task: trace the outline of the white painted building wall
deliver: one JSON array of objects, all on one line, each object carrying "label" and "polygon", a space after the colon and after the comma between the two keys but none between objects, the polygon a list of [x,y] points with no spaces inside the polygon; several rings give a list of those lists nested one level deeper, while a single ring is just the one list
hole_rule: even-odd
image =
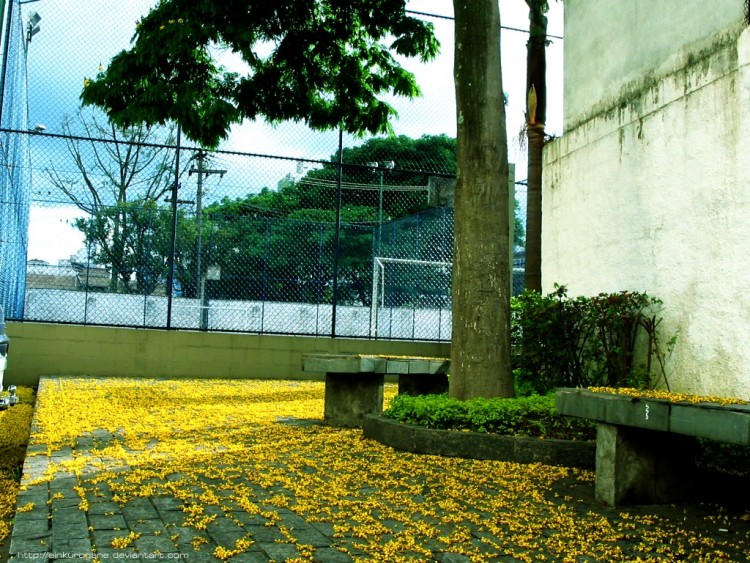
[{"label": "white painted building wall", "polygon": [[[565,79],[567,132],[547,147],[545,154],[543,225],[543,285],[549,291],[555,282],[567,285],[572,296],[624,290],[644,291],[665,301],[662,341],[678,336],[668,373],[673,391],[750,398],[750,34],[743,22],[743,2],[735,0],[668,2],[664,0],[596,1],[566,0]],[[657,35],[664,25],[685,31],[671,56]],[[602,5],[623,5],[614,17]],[[608,49],[602,37],[612,36]],[[628,37],[627,46],[620,45],[624,35]]]},{"label": "white painted building wall", "polygon": [[714,41],[715,36],[741,24],[744,20],[745,0],[564,0],[564,129],[569,130],[589,117],[618,104],[623,89],[639,89],[644,82],[653,81],[668,74]]}]

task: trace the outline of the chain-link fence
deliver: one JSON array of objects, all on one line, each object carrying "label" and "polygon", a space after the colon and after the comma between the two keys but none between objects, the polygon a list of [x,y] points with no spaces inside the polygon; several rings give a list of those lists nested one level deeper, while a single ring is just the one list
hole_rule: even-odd
[{"label": "chain-link fence", "polygon": [[[372,266],[372,303],[369,334],[393,338],[424,339],[430,337],[441,340],[450,334],[450,309],[451,266],[453,250],[453,217],[452,208],[448,206],[428,209],[392,221],[382,226],[378,233],[379,241]],[[452,184],[442,179],[432,181],[427,199],[436,204],[441,195],[441,189]]]},{"label": "chain-link fence", "polygon": [[[15,93],[3,101],[2,129],[4,185],[0,206],[0,294],[8,319],[115,326],[430,340],[450,340],[450,284],[453,238],[452,185],[456,168],[453,118],[435,127],[423,121],[425,114],[454,114],[454,100],[442,93],[404,104],[395,137],[362,139],[334,132],[318,133],[293,123],[270,127],[258,122],[237,127],[218,151],[207,151],[191,145],[176,129],[115,128],[94,110],[82,110],[77,103],[84,76],[91,75],[118,50],[127,46],[127,33],[152,2],[106,3],[107,33],[98,28],[89,33],[91,20],[81,16],[93,6],[60,2],[37,5],[48,25],[40,34],[31,33],[33,16],[24,3],[12,2],[9,61],[4,85]],[[516,225],[516,250],[522,250],[523,220]],[[440,22],[438,36],[452,33],[451,27]],[[451,68],[441,68],[449,81]],[[21,89],[28,79],[28,94]]]}]

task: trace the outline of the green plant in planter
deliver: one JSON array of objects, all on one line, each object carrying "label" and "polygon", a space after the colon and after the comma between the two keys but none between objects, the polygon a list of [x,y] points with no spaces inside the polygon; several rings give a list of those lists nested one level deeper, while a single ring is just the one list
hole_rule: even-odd
[{"label": "green plant in planter", "polygon": [[584,386],[587,367],[593,360],[592,349],[587,343],[593,333],[588,310],[589,298],[568,299],[565,286],[556,286],[556,291],[545,296],[537,292],[527,291],[512,300],[512,321],[511,340],[514,375],[521,389],[527,388],[536,393],[543,394],[558,386]]},{"label": "green plant in planter", "polygon": [[[590,385],[603,381],[606,386],[648,388],[653,387],[650,358],[650,352],[658,342],[656,330],[661,320],[655,316],[663,302],[644,293],[625,291],[621,292],[609,294],[602,293],[590,300],[591,313],[596,330],[596,343],[603,359],[595,376],[597,381],[589,382]],[[642,335],[646,338],[648,351],[645,355],[645,363],[639,366],[635,365],[638,338]]]},{"label": "green plant in planter", "polygon": [[511,336],[512,348],[512,363],[518,391],[522,394],[533,392],[544,394],[557,387],[583,387],[598,386],[652,388],[662,376],[666,385],[665,362],[667,355],[661,350],[658,335],[662,302],[646,293],[626,291],[615,293],[601,293],[594,297],[568,297],[566,286],[555,284],[555,291],[547,295],[528,291],[513,299]]},{"label": "green plant in planter", "polygon": [[429,428],[545,438],[576,439],[594,439],[594,424],[587,420],[558,415],[555,409],[555,395],[487,399],[481,398],[464,401],[451,398],[444,394],[415,396],[397,395],[391,402],[389,407],[383,414],[387,417],[400,422]]}]

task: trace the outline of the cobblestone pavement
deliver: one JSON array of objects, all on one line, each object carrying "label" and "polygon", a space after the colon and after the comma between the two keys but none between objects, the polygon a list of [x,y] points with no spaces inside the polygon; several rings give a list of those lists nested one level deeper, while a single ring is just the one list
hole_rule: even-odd
[{"label": "cobblestone pavement", "polygon": [[[345,430],[321,426],[316,421],[279,415],[275,405],[268,417],[274,422],[248,443],[252,455],[223,457],[220,446],[185,462],[174,451],[195,452],[195,434],[178,434],[188,447],[183,450],[163,449],[170,463],[165,471],[150,432],[144,442],[126,442],[123,430],[96,430],[78,437],[73,445],[52,450],[32,440],[27,452],[10,546],[10,559],[16,561],[59,561],[95,559],[102,561],[276,562],[427,561],[450,563],[491,560],[506,563],[571,560],[582,561],[642,560],[749,561],[750,515],[744,504],[734,509],[702,503],[632,507],[624,511],[602,507],[593,501],[593,483],[564,469],[536,464],[521,467],[432,456],[416,457],[372,444],[358,448],[359,435],[339,440]],[[62,399],[44,391],[54,378],[41,378],[36,401],[46,396],[57,414]],[[186,518],[199,501],[204,525]],[[140,484],[136,494],[118,496],[136,476]],[[171,415],[167,409],[147,421],[154,426]],[[78,401],[67,404],[66,413],[80,405]],[[205,432],[205,421],[199,417],[199,432]],[[33,422],[32,436],[43,435]],[[253,422],[233,421],[244,429]],[[289,508],[305,506],[299,515]],[[285,438],[295,447],[283,449]],[[166,409],[182,408],[179,401]],[[311,511],[311,496],[318,503]],[[252,509],[243,502],[252,498]]]},{"label": "cobblestone pavement", "polygon": [[[53,481],[29,485],[44,475],[50,465],[74,459],[74,448],[64,448],[49,455],[44,455],[45,445],[29,447],[22,482],[27,487],[19,495],[10,548],[11,561],[45,561],[94,559],[94,553],[103,561],[140,561],[181,560],[193,563],[221,561],[212,555],[216,545],[231,545],[250,534],[255,542],[246,552],[228,559],[233,563],[280,562],[299,558],[300,554],[294,544],[285,543],[280,529],[293,529],[298,542],[315,547],[315,561],[335,563],[352,561],[352,557],[332,547],[333,525],[319,522],[311,523],[290,511],[274,509],[274,514],[282,517],[270,525],[268,518],[239,509],[228,514],[216,509],[217,518],[202,532],[180,526],[186,518],[180,500],[164,496],[131,499],[122,506],[114,501],[111,492],[103,496],[87,494],[88,509],[82,511],[77,478],[71,473],[57,472]],[[88,449],[117,438],[105,431],[78,439],[75,449]],[[111,546],[114,539],[128,536],[130,532],[140,535],[128,547],[117,549]],[[465,557],[456,554],[440,559],[447,562],[469,561]],[[200,537],[200,551],[195,550],[195,536]],[[260,497],[265,492],[258,489],[257,493]]]},{"label": "cobblestone pavement", "polygon": [[[131,499],[124,504],[117,502],[107,483],[98,483],[96,495],[79,487],[79,479],[73,473],[60,470],[60,465],[85,453],[90,462],[99,464],[107,459],[91,456],[91,451],[119,441],[120,437],[103,429],[78,438],[74,447],[64,447],[49,454],[45,444],[30,445],[27,450],[10,547],[10,560],[15,561],[67,561],[71,560],[138,561],[181,560],[193,563],[223,561],[212,554],[217,546],[233,545],[238,540],[251,536],[254,542],[246,551],[226,560],[235,563],[302,561],[297,545],[285,541],[281,530],[293,530],[298,543],[314,547],[314,560],[326,563],[342,563],[361,558],[371,560],[366,554],[350,548],[348,555],[335,547],[342,539],[334,540],[333,524],[323,522],[309,522],[290,510],[273,508],[273,521],[262,514],[251,514],[239,507],[231,513],[212,506],[217,517],[202,531],[183,526],[186,517],[181,500],[167,496]],[[460,563],[471,559],[458,553],[444,553],[436,546],[435,562]],[[253,490],[258,498],[268,498],[270,492],[253,483],[242,483]],[[111,464],[122,475],[108,482],[121,481],[130,468],[120,462]],[[128,537],[132,532],[133,538],[129,546],[113,548],[113,540]],[[84,481],[103,470],[85,467],[80,479]],[[52,465],[55,478],[40,482]],[[287,424],[314,424],[310,421],[279,420]],[[37,395],[43,395],[45,383],[52,379],[42,378]],[[166,476],[166,480],[179,479],[180,474]],[[85,495],[86,508],[82,508],[81,494]],[[32,422],[32,436],[36,426]]]},{"label": "cobblestone pavement", "polygon": [[[290,511],[276,511],[283,519],[270,527],[262,516],[238,512],[229,517],[223,513],[206,527],[200,553],[194,550],[195,530],[180,528],[186,514],[180,510],[180,502],[170,497],[139,498],[130,500],[122,506],[105,497],[92,499],[86,512],[79,508],[80,500],[75,490],[77,480],[70,476],[59,476],[48,484],[35,485],[20,494],[18,505],[23,506],[33,502],[34,509],[17,514],[10,546],[11,559],[47,561],[92,558],[95,552],[102,561],[153,560],[219,561],[212,554],[216,545],[230,545],[250,533],[256,542],[247,552],[231,558],[231,562],[244,563],[282,561],[300,557],[295,545],[282,542],[281,525],[293,530],[299,540],[316,548],[316,559],[332,563],[350,561],[350,557],[331,547],[333,530],[322,523],[309,523]],[[31,476],[44,471],[48,462],[60,460],[71,452],[60,452],[54,456],[30,458],[32,462],[27,464],[27,475]],[[113,539],[127,536],[129,532],[142,535],[133,541],[132,545],[122,549],[111,548]]]}]

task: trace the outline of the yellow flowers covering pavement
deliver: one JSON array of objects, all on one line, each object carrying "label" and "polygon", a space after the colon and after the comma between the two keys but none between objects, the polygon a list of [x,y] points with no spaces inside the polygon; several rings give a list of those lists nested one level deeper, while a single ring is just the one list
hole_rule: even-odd
[{"label": "yellow flowers covering pavement", "polygon": [[[19,468],[23,462],[29,435],[33,407],[34,395],[32,388],[18,387],[17,392],[19,403],[11,408],[0,412],[0,543],[6,541],[11,532],[12,520],[15,512],[18,489]],[[8,396],[7,390],[1,396]]]},{"label": "yellow flowers covering pavement", "polygon": [[[91,448],[73,448],[73,458],[51,466],[41,482],[62,474],[75,476],[80,509],[86,511],[97,498],[110,498],[122,505],[140,498],[172,498],[179,504],[181,518],[165,536],[196,552],[223,561],[257,548],[258,538],[250,532],[222,543],[208,532],[222,518],[237,521],[237,530],[246,531],[240,524],[252,518],[277,535],[275,542],[295,549],[288,562],[321,560],[299,527],[290,524],[290,515],[304,519],[326,533],[335,549],[357,561],[434,561],[442,553],[461,554],[473,562],[504,558],[521,561],[741,561],[750,549],[749,514],[718,507],[672,507],[666,516],[643,508],[620,511],[597,507],[591,500],[593,473],[568,468],[416,455],[397,451],[362,437],[362,431],[325,426],[322,422],[324,387],[322,382],[207,380],[151,380],[60,378],[48,380],[39,397],[30,445],[46,445],[48,455],[87,436],[111,436],[95,440]],[[130,548],[150,532],[121,529],[108,545],[96,545],[96,550]],[[387,397],[395,394],[394,386],[388,386]]]}]

